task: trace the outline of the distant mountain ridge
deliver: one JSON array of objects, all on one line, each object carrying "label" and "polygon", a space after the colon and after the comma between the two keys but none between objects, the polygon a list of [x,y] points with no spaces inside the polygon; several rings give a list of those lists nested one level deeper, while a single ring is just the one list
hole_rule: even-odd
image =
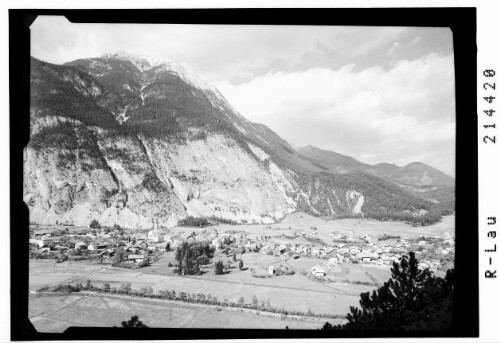
[{"label": "distant mountain ridge", "polygon": [[358,171],[362,171],[388,179],[418,196],[424,199],[437,203],[444,203],[449,208],[454,208],[454,192],[455,180],[450,176],[433,167],[420,162],[413,162],[401,167],[394,164],[386,163],[381,163],[374,165],[363,163],[351,157],[330,151],[311,146],[296,148],[301,156],[315,164],[320,165],[326,170],[336,173],[350,173]]},{"label": "distant mountain ridge", "polygon": [[340,154],[332,151],[322,149],[308,145],[305,147],[300,147],[296,149],[303,157],[311,161],[314,161],[332,171],[341,173],[356,170],[366,171],[375,174],[381,173],[397,181],[414,185],[427,186],[455,186],[455,179],[435,168],[420,162],[413,162],[401,167],[394,164],[386,163],[381,163],[374,165],[370,165],[359,161],[349,156]]},{"label": "distant mountain ridge", "polygon": [[[107,226],[118,224],[125,227],[138,228],[150,227],[153,219],[157,219],[161,226],[171,227],[187,215],[230,219],[242,223],[272,223],[292,212],[301,211],[329,218],[348,216],[368,217],[384,220],[403,220],[423,224],[434,222],[450,211],[431,199],[426,200],[390,179],[383,172],[344,155],[328,153],[328,158],[318,159],[296,149],[265,125],[250,122],[234,109],[216,88],[205,83],[188,68],[175,62],[132,55],[120,52],[55,65],[32,58],[30,100],[31,138],[24,155],[24,199],[30,209],[31,223],[50,224],[87,225],[94,219]],[[415,168],[403,171],[399,177],[409,181]],[[336,165],[346,170],[333,170]]]}]

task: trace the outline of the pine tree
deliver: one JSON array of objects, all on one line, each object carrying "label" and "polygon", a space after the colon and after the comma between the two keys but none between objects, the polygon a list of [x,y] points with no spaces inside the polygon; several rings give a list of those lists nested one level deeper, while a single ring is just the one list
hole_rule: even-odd
[{"label": "pine tree", "polygon": [[240,260],[239,265],[239,269],[242,270],[244,265],[243,266],[243,262],[244,261]]},{"label": "pine tree", "polygon": [[123,328],[148,328],[148,326],[147,326],[140,321],[137,315],[136,316],[132,316],[130,320],[128,321],[122,321],[122,323],[121,323]]},{"label": "pine tree", "polygon": [[215,263],[215,274],[218,275],[223,274],[224,269],[223,262],[221,261],[219,261]]},{"label": "pine tree", "polygon": [[[362,293],[360,303],[362,309],[351,307],[351,312],[347,315],[348,323],[334,327],[334,329],[361,330],[444,330],[451,324],[451,310],[453,287],[453,270],[448,270],[445,278],[436,277],[427,269],[420,270],[414,252],[410,252],[409,257],[404,255],[400,263],[394,263],[391,269],[392,277],[379,288],[371,293]],[[324,329],[330,328],[325,325]]]}]

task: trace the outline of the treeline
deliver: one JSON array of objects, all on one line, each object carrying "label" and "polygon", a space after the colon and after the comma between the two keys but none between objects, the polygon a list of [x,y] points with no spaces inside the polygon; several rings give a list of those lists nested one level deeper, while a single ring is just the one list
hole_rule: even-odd
[{"label": "treeline", "polygon": [[125,295],[177,301],[227,307],[232,307],[249,309],[272,313],[287,315],[304,316],[326,318],[346,318],[342,315],[315,313],[309,309],[307,312],[301,311],[287,310],[282,307],[280,308],[272,305],[270,300],[260,300],[254,295],[248,303],[242,295],[236,302],[225,299],[221,300],[211,294],[197,293],[178,292],[174,290],[161,290],[156,294],[152,287],[144,287],[139,290],[133,289],[130,282],[124,282],[118,287],[113,287],[108,283],[103,284],[102,287],[97,287],[91,284],[89,279],[84,286],[80,283],[74,286],[69,284],[56,286],[51,288],[45,287],[39,291],[60,292],[77,292],[88,291],[113,294]]},{"label": "treeline", "polygon": [[393,239],[399,239],[402,237],[398,235],[390,235],[385,233],[377,239],[379,240],[377,241],[381,241]]},{"label": "treeline", "polygon": [[209,225],[209,223],[207,219],[203,217],[195,217],[189,216],[185,218],[180,220],[179,220],[177,225],[183,227],[187,227],[185,226],[192,227],[204,227]]},{"label": "treeline", "polygon": [[208,264],[210,259],[212,258],[214,254],[215,248],[210,246],[207,242],[184,242],[180,247],[176,248],[175,255],[175,260],[178,262],[176,270],[180,275],[195,275],[200,274],[200,266]]}]

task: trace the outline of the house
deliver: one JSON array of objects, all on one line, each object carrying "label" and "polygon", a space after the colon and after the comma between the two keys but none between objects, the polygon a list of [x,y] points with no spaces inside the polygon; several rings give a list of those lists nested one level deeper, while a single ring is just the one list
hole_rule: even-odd
[{"label": "house", "polygon": [[370,254],[365,252],[366,253],[362,253],[357,256],[361,261],[366,262],[370,262],[371,260],[371,256]]},{"label": "house", "polygon": [[165,236],[164,234],[163,241],[167,243],[172,243],[173,241],[172,236],[166,234]]},{"label": "house", "polygon": [[44,245],[44,240],[42,239],[38,240],[34,239],[29,239],[29,244],[34,244],[38,246],[40,248],[42,248]]},{"label": "house", "polygon": [[351,248],[349,251],[350,254],[352,255],[356,255],[360,253],[360,250],[357,248]]},{"label": "house", "polygon": [[46,230],[38,230],[33,234],[36,236],[49,236],[47,237],[51,236],[52,231],[50,230],[44,229]]},{"label": "house", "polygon": [[88,250],[91,251],[95,250],[95,248],[93,244],[89,244],[87,247]]},{"label": "house", "polygon": [[322,277],[326,276],[326,272],[324,268],[318,265],[316,266],[314,266],[311,270],[312,275],[316,276],[317,277]]},{"label": "house", "polygon": [[393,248],[392,247],[391,245],[389,245],[381,247],[383,251],[383,252],[387,253],[391,252]]},{"label": "house", "polygon": [[144,261],[145,257],[144,255],[134,255],[130,254],[132,255],[128,255],[128,257],[127,257],[129,261],[132,261],[136,263],[142,263]]},{"label": "house", "polygon": [[75,245],[75,249],[87,249],[87,245],[83,242],[77,242]]},{"label": "house", "polygon": [[335,265],[339,263],[338,258],[336,257],[332,257],[334,258],[330,258],[328,261],[328,265]]},{"label": "house", "polygon": [[421,246],[426,245],[426,241],[422,240],[418,242],[418,245]]},{"label": "house", "polygon": [[161,251],[165,251],[167,246],[170,243],[168,242],[162,242],[164,243],[160,243],[155,246],[156,248],[157,249]]},{"label": "house", "polygon": [[389,265],[393,265],[392,264],[394,261],[392,256],[387,254],[383,254],[380,258],[383,264]]},{"label": "house", "polygon": [[274,266],[269,266],[268,269],[268,273],[271,275],[273,275],[275,271],[274,268]]},{"label": "house", "polygon": [[342,262],[344,258],[343,255],[339,254],[336,255],[336,256],[338,260],[339,264],[340,263]]},{"label": "house", "polygon": [[148,237],[147,235],[148,241],[153,242],[159,243],[163,242],[164,238],[158,231],[158,230],[155,229],[148,232]]},{"label": "house", "polygon": [[429,264],[428,264],[424,262],[419,262],[418,267],[418,269],[422,270],[424,269],[428,269],[430,268]]}]

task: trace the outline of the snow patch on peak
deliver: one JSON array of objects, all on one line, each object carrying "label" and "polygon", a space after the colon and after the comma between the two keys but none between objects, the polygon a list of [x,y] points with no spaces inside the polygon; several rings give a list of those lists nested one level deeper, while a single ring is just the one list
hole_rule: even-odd
[{"label": "snow patch on peak", "polygon": [[174,72],[184,81],[194,87],[205,91],[212,90],[219,98],[220,94],[214,86],[206,83],[187,65],[170,60],[154,57],[135,55],[121,51],[118,52],[106,53],[100,56],[100,58],[112,58],[129,61],[132,63],[142,72],[158,67],[158,72],[163,71]]}]

